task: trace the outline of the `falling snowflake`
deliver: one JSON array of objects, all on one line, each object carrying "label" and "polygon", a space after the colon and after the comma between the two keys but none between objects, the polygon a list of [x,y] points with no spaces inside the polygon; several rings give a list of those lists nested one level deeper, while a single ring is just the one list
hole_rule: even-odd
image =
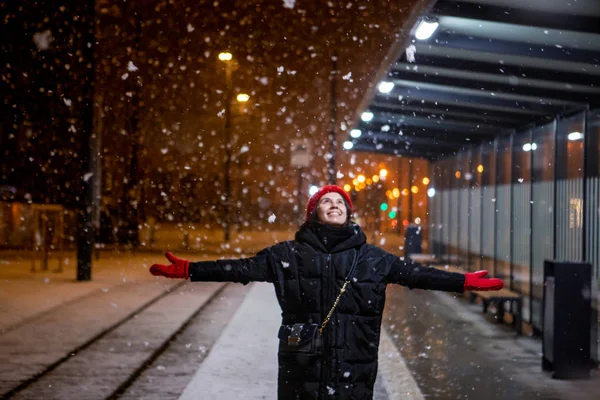
[{"label": "falling snowflake", "polygon": [[293,9],[295,5],[295,0],[283,0],[283,4],[284,8]]},{"label": "falling snowflake", "polygon": [[276,219],[276,215],[275,214],[271,214],[268,218],[268,222],[270,223],[274,223]]},{"label": "falling snowflake", "polygon": [[289,262],[283,262],[282,260],[282,267],[284,268],[288,268],[290,264]]},{"label": "falling snowflake", "polygon": [[245,146],[242,146],[239,152],[241,154],[245,153],[249,151],[249,147],[247,145],[243,145]]},{"label": "falling snowflake", "polygon": [[34,34],[33,39],[34,42],[38,50],[46,50],[49,48],[50,44],[53,40],[52,34],[51,34],[50,30],[46,30],[43,32],[38,32]]},{"label": "falling snowflake", "polygon": [[93,175],[93,173],[89,172],[85,174],[84,174],[83,179],[86,183]]},{"label": "falling snowflake", "polygon": [[66,106],[70,107],[72,105],[72,101],[70,99],[64,98],[63,99],[63,100]]},{"label": "falling snowflake", "polygon": [[193,26],[190,24],[188,24],[187,27],[187,31],[191,33],[192,32],[195,30],[194,26]]},{"label": "falling snowflake", "polygon": [[129,72],[134,72],[138,70],[138,68],[134,65],[132,61],[129,61],[127,68]]},{"label": "falling snowflake", "polygon": [[416,47],[412,44],[406,48],[406,55],[407,61],[409,61],[411,63],[415,62],[415,59]]}]

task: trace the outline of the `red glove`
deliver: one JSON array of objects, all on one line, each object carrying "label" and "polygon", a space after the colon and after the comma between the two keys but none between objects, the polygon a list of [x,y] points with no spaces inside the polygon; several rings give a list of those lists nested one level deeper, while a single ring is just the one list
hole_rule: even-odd
[{"label": "red glove", "polygon": [[155,264],[150,267],[150,273],[155,276],[163,276],[168,278],[187,279],[189,278],[189,260],[179,259],[169,252],[165,254],[166,258],[173,264],[167,265]]},{"label": "red glove", "polygon": [[485,270],[482,270],[471,273],[465,273],[464,290],[480,290],[485,291],[494,290],[498,290],[502,289],[504,285],[502,280],[497,278],[483,278],[489,273]]}]

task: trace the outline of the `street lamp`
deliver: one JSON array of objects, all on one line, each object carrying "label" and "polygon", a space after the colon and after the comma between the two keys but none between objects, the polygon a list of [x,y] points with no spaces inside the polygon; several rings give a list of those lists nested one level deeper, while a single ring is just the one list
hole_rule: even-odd
[{"label": "street lamp", "polygon": [[249,95],[244,93],[241,93],[237,95],[236,100],[241,103],[244,103],[248,101],[250,97]]},{"label": "street lamp", "polygon": [[[230,241],[231,211],[231,201],[232,197],[231,188],[231,173],[232,151],[231,135],[232,127],[232,115],[231,111],[233,95],[232,74],[234,63],[232,54],[228,52],[222,52],[218,54],[218,59],[225,63],[226,80],[225,103],[225,150],[226,156],[224,170],[224,214],[223,218],[224,240],[226,242]],[[241,93],[236,96],[236,100],[240,103],[247,103],[251,97],[247,94]]]},{"label": "street lamp", "polygon": [[219,60],[224,61],[231,61],[232,59],[232,54],[228,52],[220,52],[218,56]]},{"label": "street lamp", "polygon": [[226,154],[224,170],[225,175],[224,180],[224,214],[223,219],[224,237],[224,241],[228,242],[230,238],[230,215],[231,187],[230,167],[231,161],[231,109],[232,87],[231,81],[232,73],[232,54],[228,52],[221,52],[218,56],[219,60],[225,63],[226,80],[225,103],[225,152]]}]

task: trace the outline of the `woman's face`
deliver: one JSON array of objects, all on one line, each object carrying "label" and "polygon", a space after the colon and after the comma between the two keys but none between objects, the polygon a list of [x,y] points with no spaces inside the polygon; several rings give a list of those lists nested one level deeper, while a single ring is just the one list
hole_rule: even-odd
[{"label": "woman's face", "polygon": [[330,192],[321,197],[317,205],[317,217],[320,222],[327,224],[340,226],[345,224],[347,220],[347,209],[343,197],[338,193],[334,192]]}]

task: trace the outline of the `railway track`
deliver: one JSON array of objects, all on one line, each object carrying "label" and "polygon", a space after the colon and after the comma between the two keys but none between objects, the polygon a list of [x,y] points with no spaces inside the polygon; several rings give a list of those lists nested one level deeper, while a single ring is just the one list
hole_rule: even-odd
[{"label": "railway track", "polygon": [[[247,290],[239,285],[216,283],[193,283],[181,282],[158,285],[154,280],[116,287],[107,293],[102,291],[56,307],[7,330],[0,335],[0,399],[98,399],[141,398],[140,393],[145,393],[146,398],[176,398],[187,382],[184,373],[173,366],[186,370],[189,379],[243,298]],[[163,378],[174,373],[178,378],[173,380]]]}]

